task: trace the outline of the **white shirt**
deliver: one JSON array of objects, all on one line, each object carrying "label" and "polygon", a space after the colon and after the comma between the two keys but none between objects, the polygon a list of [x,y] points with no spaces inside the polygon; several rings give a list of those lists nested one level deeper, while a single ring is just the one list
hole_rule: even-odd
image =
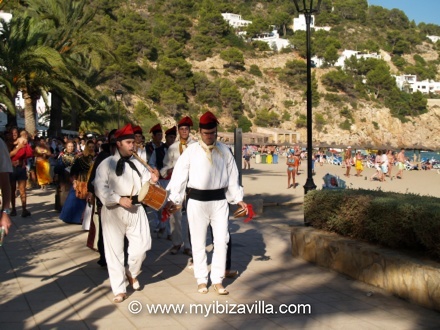
[{"label": "white shirt", "polygon": [[382,154],[381,159],[382,165],[384,165],[388,166],[389,163],[388,158],[386,154]]},{"label": "white shirt", "polygon": [[7,147],[5,142],[0,138],[0,173],[11,173],[12,171],[12,165],[10,155]]},{"label": "white shirt", "polygon": [[205,151],[199,143],[192,143],[178,159],[175,165],[172,177],[166,189],[170,192],[169,199],[177,204],[181,204],[184,198],[186,187],[202,190],[212,190],[225,188],[226,198],[229,203],[236,204],[243,200],[243,190],[239,183],[239,173],[233,156],[228,147],[224,143],[216,142],[216,149],[212,150],[212,164],[209,160]]},{"label": "white shirt", "polygon": [[120,156],[119,152],[116,152],[115,155],[109,157],[103,160],[96,170],[96,176],[94,181],[95,191],[96,195],[104,205],[108,207],[117,205],[122,196],[131,196],[138,195],[141,188],[150,178],[150,172],[140,163],[136,159],[132,157],[130,159],[135,165],[141,175],[141,178],[126,162],[125,165],[124,170],[121,176],[116,176],[116,166]]},{"label": "white shirt", "polygon": [[[172,144],[168,149],[165,155],[163,162],[163,167],[160,171],[161,176],[163,177],[167,177],[167,171],[174,168],[177,161],[180,156],[180,140],[178,140]],[[196,142],[189,137],[187,141],[187,148],[192,144]]]}]

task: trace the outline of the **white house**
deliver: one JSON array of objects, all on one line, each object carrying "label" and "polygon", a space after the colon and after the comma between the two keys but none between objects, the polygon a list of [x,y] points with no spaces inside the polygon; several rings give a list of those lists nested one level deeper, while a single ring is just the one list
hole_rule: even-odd
[{"label": "white house", "polygon": [[433,36],[427,36],[428,40],[429,39],[434,43],[435,43],[440,40],[440,36],[436,36],[432,35]]},{"label": "white house", "polygon": [[422,81],[418,81],[414,83],[413,88],[413,92],[418,91],[425,94],[432,93],[440,94],[440,82],[438,82],[431,80],[424,80]]},{"label": "white house", "polygon": [[259,133],[268,135],[269,137],[267,142],[265,143],[270,144],[281,144],[285,143],[292,144],[298,143],[300,139],[300,133],[289,130],[287,130],[276,128],[256,127],[255,132],[255,133]]},{"label": "white house", "polygon": [[396,79],[396,83],[399,90],[411,92],[413,91],[413,86],[417,81],[417,76],[415,75],[405,75],[395,76],[396,75],[392,76]]},{"label": "white house", "polygon": [[431,93],[435,93],[440,94],[440,82],[436,82],[432,80],[417,81],[417,75],[402,75],[400,76],[394,76],[396,80],[396,83],[399,89],[405,91],[412,93],[418,91],[425,94]]},{"label": "white house", "polygon": [[363,53],[359,51],[351,50],[344,50],[341,56],[340,56],[334,66],[338,66],[344,69],[346,59],[348,59],[354,56],[357,58],[355,59],[361,59],[361,58],[365,59],[372,58],[378,59],[382,59],[382,55],[375,53]]},{"label": "white house", "polygon": [[[2,20],[6,22],[7,23],[9,23],[12,18],[12,14],[0,11],[0,20]],[[2,25],[0,22],[0,33],[2,30]]]},{"label": "white house", "polygon": [[[295,32],[300,30],[305,31],[306,29],[306,23],[305,16],[302,14],[300,14],[298,18],[294,18],[293,21],[293,31]],[[315,26],[315,16],[313,15],[311,15],[311,19],[310,26],[311,30],[313,28],[315,31],[322,30],[328,31],[332,28],[330,27],[321,27]]]},{"label": "white house", "polygon": [[252,21],[244,20],[242,19],[241,15],[230,13],[224,13],[220,14],[222,15],[225,21],[227,21],[229,25],[235,28],[238,28],[246,26],[252,24]]},{"label": "white house", "polygon": [[256,38],[252,38],[253,41],[263,41],[267,43],[272,50],[278,50],[278,51],[289,46],[291,44],[290,43],[287,39],[283,39],[279,37],[278,31],[275,29],[270,33],[265,33],[260,35]]}]

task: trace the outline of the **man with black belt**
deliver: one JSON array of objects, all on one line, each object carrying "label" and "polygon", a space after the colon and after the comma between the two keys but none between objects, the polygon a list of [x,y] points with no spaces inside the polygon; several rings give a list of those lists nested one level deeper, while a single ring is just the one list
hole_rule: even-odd
[{"label": "man with black belt", "polygon": [[[169,147],[163,161],[163,166],[160,171],[162,177],[170,179],[172,175],[174,167],[178,159],[191,144],[196,143],[190,136],[190,129],[193,125],[192,119],[187,116],[178,121],[178,127],[179,139]],[[170,217],[171,238],[173,246],[169,252],[174,255],[178,253],[183,245],[184,248],[183,253],[190,256],[192,255],[190,242],[188,233],[188,222],[187,217],[183,214],[181,208]]]},{"label": "man with black belt", "polygon": [[179,205],[183,203],[186,187],[188,196],[187,211],[190,229],[194,266],[194,273],[197,280],[199,293],[207,293],[208,271],[206,251],[206,240],[207,228],[211,224],[214,240],[214,249],[212,261],[210,278],[214,289],[220,296],[230,293],[223,287],[222,282],[225,275],[225,270],[227,246],[229,239],[228,227],[229,207],[228,203],[239,205],[247,211],[247,205],[243,201],[243,191],[239,184],[238,171],[234,158],[227,146],[217,141],[217,130],[218,120],[209,110],[201,117],[199,126],[201,137],[201,142],[191,144],[179,158],[174,168],[173,175],[167,189],[170,193],[167,208],[172,209],[174,204]]},{"label": "man with black belt", "polygon": [[[96,196],[103,202],[102,213],[102,224],[105,253],[111,286],[115,296],[112,301],[119,303],[126,299],[126,288],[125,281],[128,280],[134,290],[140,290],[140,285],[137,279],[141,269],[142,263],[146,256],[146,251],[151,248],[151,238],[147,216],[143,207],[138,200],[137,195],[143,185],[149,180],[153,185],[159,180],[157,171],[149,172],[145,167],[132,157],[134,145],[134,133],[130,123],[115,132],[117,151],[114,155],[103,160],[97,169],[94,183]],[[124,236],[129,240],[127,268],[124,267]]]}]

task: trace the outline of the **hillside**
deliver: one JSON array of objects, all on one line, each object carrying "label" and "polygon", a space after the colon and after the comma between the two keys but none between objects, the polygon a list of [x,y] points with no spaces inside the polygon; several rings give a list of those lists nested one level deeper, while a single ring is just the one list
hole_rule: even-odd
[{"label": "hillside", "polygon": [[[408,123],[402,123],[399,119],[392,117],[388,108],[378,107],[373,103],[364,102],[360,103],[354,113],[355,121],[349,132],[340,128],[339,123],[344,120],[339,113],[339,109],[322,99],[319,106],[313,108],[313,113],[322,113],[328,123],[320,132],[314,126],[313,137],[314,144],[358,145],[391,146],[395,148],[402,147],[423,147],[437,150],[440,145],[440,100],[434,99],[428,101],[428,113],[412,118]],[[245,111],[247,115],[254,113],[256,109],[267,108],[275,111],[280,114],[286,109],[282,101],[289,100],[296,101],[297,104],[287,109],[292,116],[292,120],[282,122],[282,128],[300,132],[302,141],[306,139],[306,128],[296,129],[295,122],[298,113],[306,115],[306,104],[300,94],[291,90],[276,77],[266,73],[274,69],[284,67],[285,63],[293,58],[294,54],[275,54],[269,57],[246,59],[245,64],[246,71],[233,73],[224,68],[225,62],[217,56],[201,61],[190,61],[193,72],[205,72],[209,77],[209,72],[214,70],[232,80],[242,77],[248,80],[254,80],[255,84],[252,88],[239,90],[243,96],[243,102],[248,105],[250,111]],[[263,77],[261,78],[249,74],[249,68],[252,64],[257,65],[263,73]],[[318,78],[331,69],[314,68],[313,70]],[[231,123],[231,118],[220,118],[223,125],[228,127]],[[432,58],[438,55],[434,52],[425,52]],[[325,89],[320,85],[318,89],[320,93],[325,93]],[[388,63],[391,69],[395,69],[388,56]],[[271,94],[266,98],[260,98],[265,93]]]},{"label": "hillside", "polygon": [[[37,95],[52,90],[57,98],[45,115],[50,118],[50,134],[59,134],[62,124],[74,130],[104,132],[115,127],[119,121],[131,121],[147,130],[159,121],[168,129],[185,114],[197,118],[208,109],[220,116],[222,130],[230,131],[239,126],[246,132],[260,126],[298,130],[305,143],[306,108],[305,99],[306,73],[305,56],[306,52],[305,31],[293,31],[292,20],[299,15],[291,0],[264,1],[260,0],[209,1],[175,0],[166,1],[78,0],[42,0],[25,2],[6,2],[0,8],[13,12],[9,35],[0,46],[0,66],[5,69],[0,78],[0,101],[13,109],[13,96],[16,90],[26,90],[29,95]],[[318,30],[312,32],[312,54],[323,60],[323,68],[313,68],[313,138],[315,144],[404,146],[409,147],[416,145],[439,149],[439,109],[435,102],[427,102],[427,95],[399,90],[392,75],[410,74],[417,76],[417,80],[440,80],[439,43],[433,44],[427,35],[440,35],[440,26],[410,21],[402,11],[370,6],[366,0],[323,0],[321,10],[314,20],[316,26],[330,26],[330,31]],[[265,42],[253,42],[251,38],[275,29],[294,46],[279,53],[273,52]],[[349,59],[344,70],[337,70],[333,66],[344,49],[358,50],[365,54],[380,52],[383,58]],[[253,23],[240,29],[247,33],[243,39],[223,18],[222,13],[234,13]],[[27,130],[34,131],[35,106],[30,102],[24,107]],[[45,51],[37,54],[39,59],[31,65],[26,57],[16,57],[44,44]],[[118,89],[123,91],[123,102],[116,102],[115,93]],[[38,31],[38,38],[26,38],[34,32]],[[43,68],[37,63],[52,63]],[[19,43],[14,36],[20,36]]]}]

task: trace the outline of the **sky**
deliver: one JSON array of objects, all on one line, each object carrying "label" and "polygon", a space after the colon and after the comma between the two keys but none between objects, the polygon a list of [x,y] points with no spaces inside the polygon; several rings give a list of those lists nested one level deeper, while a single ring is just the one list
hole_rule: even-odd
[{"label": "sky", "polygon": [[410,20],[414,20],[418,24],[421,22],[428,23],[432,23],[440,26],[440,0],[368,0],[368,5],[375,5],[390,9],[396,8],[402,10]]}]

